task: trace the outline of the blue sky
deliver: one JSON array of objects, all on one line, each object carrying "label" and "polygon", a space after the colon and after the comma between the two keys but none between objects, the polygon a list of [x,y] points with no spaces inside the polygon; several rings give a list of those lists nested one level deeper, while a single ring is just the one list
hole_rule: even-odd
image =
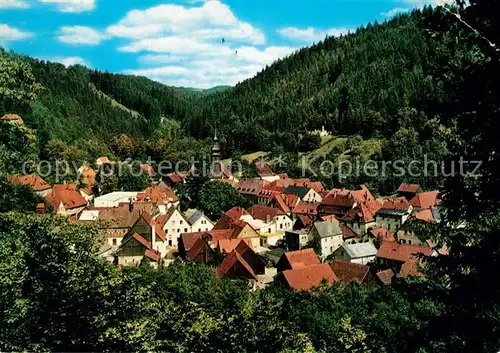
[{"label": "blue sky", "polygon": [[338,36],[376,19],[382,21],[394,14],[427,4],[434,4],[435,0],[196,0],[0,0],[0,46],[42,59],[61,62],[66,65],[79,63],[95,69],[146,76],[169,85],[207,88],[219,85],[232,85],[253,75],[278,58],[288,55],[300,47],[309,45],[322,39],[327,35]]}]

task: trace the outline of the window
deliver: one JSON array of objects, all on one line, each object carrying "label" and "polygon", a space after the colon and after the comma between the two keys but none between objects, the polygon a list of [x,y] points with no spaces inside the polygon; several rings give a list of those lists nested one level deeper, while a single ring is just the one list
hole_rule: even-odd
[{"label": "window", "polygon": [[177,229],[177,233],[180,233],[180,229]]},{"label": "window", "polygon": [[185,227],[184,232],[188,232],[188,229],[186,228]]},{"label": "window", "polygon": [[117,245],[117,239],[113,239],[112,242],[114,247],[115,246]]},{"label": "window", "polygon": [[175,220],[173,220],[172,223],[172,225],[175,225]]},{"label": "window", "polygon": [[172,240],[169,240],[168,242],[169,246],[172,246]]},{"label": "window", "polygon": [[271,233],[271,228],[269,228],[268,231],[268,233]]},{"label": "window", "polygon": [[181,219],[180,222],[181,226],[183,223],[183,221]]},{"label": "window", "polygon": [[199,227],[198,232],[201,232],[201,229]]},{"label": "window", "polygon": [[280,224],[280,229],[283,229],[283,224]]}]

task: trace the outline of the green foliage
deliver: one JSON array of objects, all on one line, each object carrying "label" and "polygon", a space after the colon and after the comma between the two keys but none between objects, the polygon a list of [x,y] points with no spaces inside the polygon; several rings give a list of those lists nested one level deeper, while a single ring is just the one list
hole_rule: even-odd
[{"label": "green foliage", "polygon": [[145,189],[150,185],[150,181],[149,177],[136,163],[130,166],[126,165],[120,165],[120,171],[122,171],[118,174],[117,185],[117,189],[124,191],[141,191]]},{"label": "green foliage", "polygon": [[2,190],[0,194],[0,212],[16,211],[23,212],[34,212],[37,204],[42,202],[42,199],[26,186],[19,186],[11,184],[8,180],[6,176],[0,173],[0,190]]},{"label": "green foliage", "polygon": [[249,206],[249,201],[239,194],[231,184],[214,181],[205,183],[200,190],[199,209],[205,213],[211,220],[218,220],[222,214],[233,207],[239,206],[245,208]]}]

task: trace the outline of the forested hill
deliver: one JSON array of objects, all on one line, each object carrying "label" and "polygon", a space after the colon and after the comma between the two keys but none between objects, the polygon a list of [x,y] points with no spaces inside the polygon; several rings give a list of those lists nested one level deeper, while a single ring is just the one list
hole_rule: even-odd
[{"label": "forested hill", "polygon": [[390,136],[400,127],[396,117],[400,109],[406,107],[425,107],[427,100],[440,95],[430,78],[434,70],[432,66],[437,59],[435,44],[430,41],[425,29],[420,26],[424,14],[430,15],[433,10],[428,8],[408,15],[401,15],[383,24],[370,24],[349,35],[338,38],[332,37],[311,47],[302,49],[290,57],[278,61],[254,77],[219,95],[206,97],[202,110],[189,116],[184,122],[185,129],[197,137],[207,137],[211,132],[207,127],[217,125],[228,142],[226,146],[228,155],[235,150],[269,150],[276,143],[286,146],[301,131],[321,128],[322,124],[336,134],[353,134]]},{"label": "forested hill", "polygon": [[[40,86],[35,101],[19,106],[8,99],[0,99],[0,113],[11,112],[21,113],[28,125],[36,129],[41,136],[50,139],[60,139],[67,142],[83,139],[91,139],[105,141],[124,132],[135,138],[149,138],[159,126],[163,117],[183,119],[199,94],[185,90],[175,89],[142,77],[127,76],[94,71],[79,65],[69,67],[56,63],[36,60],[28,57],[21,57],[11,53],[9,54],[2,50],[0,56],[8,60],[19,59],[29,64],[35,80]],[[25,77],[18,77],[21,85]]]},{"label": "forested hill", "polygon": [[[36,81],[42,86],[37,99],[21,108],[11,106],[0,98],[0,113],[18,110],[30,127],[34,127],[44,139],[60,139],[67,142],[83,139],[105,141],[124,132],[135,139],[148,139],[161,128],[162,117],[178,120],[184,130],[182,134],[198,138],[212,137],[214,128],[219,128],[222,137],[225,157],[238,152],[269,150],[282,145],[288,152],[297,150],[297,134],[324,126],[335,134],[360,134],[366,137],[375,136],[390,137],[401,127],[397,112],[406,107],[425,108],[429,98],[434,99],[440,95],[431,77],[434,71],[433,63],[438,61],[437,44],[431,41],[420,24],[424,14],[430,15],[433,10],[427,8],[408,15],[400,15],[382,24],[370,24],[349,35],[337,38],[332,37],[311,47],[302,49],[289,57],[278,61],[258,74],[233,88],[221,87],[202,93],[196,90],[169,87],[146,78],[93,71],[79,65],[70,67],[23,57],[30,65]],[[0,56],[16,56],[1,51]]]}]

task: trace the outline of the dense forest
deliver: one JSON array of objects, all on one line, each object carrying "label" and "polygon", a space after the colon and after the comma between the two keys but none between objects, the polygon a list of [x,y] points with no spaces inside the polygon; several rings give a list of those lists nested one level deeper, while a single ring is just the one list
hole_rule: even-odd
[{"label": "dense forest", "polygon": [[[262,150],[269,151],[280,145],[292,153],[298,149],[294,136],[324,126],[336,135],[359,134],[366,138],[375,136],[390,137],[399,129],[398,112],[403,108],[424,109],[442,95],[441,88],[432,78],[443,59],[449,54],[439,42],[427,38],[425,29],[419,24],[432,12],[431,8],[402,15],[381,24],[370,24],[349,35],[329,38],[311,47],[303,48],[289,57],[279,60],[253,78],[246,80],[233,88],[217,87],[206,92],[189,89],[172,88],[145,78],[106,73],[88,69],[78,65],[67,68],[62,65],[23,57],[31,66],[35,79],[42,86],[37,100],[20,111],[30,127],[36,128],[45,138],[72,141],[88,138],[105,141],[124,132],[135,138],[148,138],[161,127],[163,118],[179,121],[184,134],[199,139],[211,138],[216,127],[222,136],[225,156]],[[4,102],[0,102],[0,113],[17,109]]]}]

